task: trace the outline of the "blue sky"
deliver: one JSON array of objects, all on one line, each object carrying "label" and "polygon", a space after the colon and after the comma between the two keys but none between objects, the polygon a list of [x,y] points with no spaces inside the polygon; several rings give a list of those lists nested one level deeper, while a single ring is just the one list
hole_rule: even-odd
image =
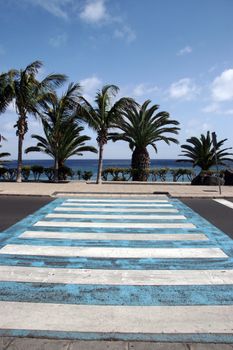
[{"label": "blue sky", "polygon": [[[233,23],[232,19],[233,7],[233,0],[50,0],[0,0],[0,71],[4,72],[11,68],[22,68],[32,61],[39,59],[45,64],[40,76],[53,72],[65,73],[70,77],[70,81],[81,82],[86,97],[92,100],[96,90],[106,83],[116,83],[121,89],[119,96],[132,96],[140,103],[149,98],[163,110],[168,111],[173,119],[177,119],[181,125],[179,139],[182,144],[189,136],[197,136],[208,130],[216,132],[219,138],[228,138],[227,146],[233,146]],[[4,149],[11,152],[12,158],[16,158],[17,142],[13,127],[16,116],[12,105],[5,114],[1,115],[0,132],[7,137],[8,142],[4,143]],[[127,143],[110,144],[106,147],[105,158],[130,158],[131,154]],[[176,158],[180,151],[180,147],[175,145],[167,146],[161,143],[158,147],[159,151],[157,155],[150,151],[151,158]],[[30,133],[41,133],[41,125],[31,117],[29,132],[25,140],[25,147],[34,144],[30,137]],[[24,159],[43,157],[38,154],[29,154]],[[95,144],[95,135],[89,130],[85,131],[93,137],[92,144]],[[84,158],[96,158],[91,154],[86,154]]]}]

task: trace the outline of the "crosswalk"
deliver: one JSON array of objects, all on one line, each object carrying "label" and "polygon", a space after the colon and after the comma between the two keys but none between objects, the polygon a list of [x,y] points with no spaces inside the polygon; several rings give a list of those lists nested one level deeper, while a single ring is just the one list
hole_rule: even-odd
[{"label": "crosswalk", "polygon": [[224,234],[179,201],[165,196],[156,196],[152,198],[146,197],[102,198],[59,198],[1,234],[0,249],[0,335],[39,336],[51,338],[141,340],[172,341],[193,341],[220,342],[233,340],[233,248],[232,241]]}]

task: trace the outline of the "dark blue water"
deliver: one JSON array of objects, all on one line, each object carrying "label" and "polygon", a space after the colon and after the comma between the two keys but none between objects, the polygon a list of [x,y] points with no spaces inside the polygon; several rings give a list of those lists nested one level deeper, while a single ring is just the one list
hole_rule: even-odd
[{"label": "dark blue water", "polygon": [[[97,159],[71,159],[66,161],[66,166],[71,167],[77,174],[77,170],[86,171],[92,171],[93,175],[92,179],[96,178],[98,163]],[[181,162],[177,163],[175,159],[158,159],[154,160],[151,160],[151,168],[193,168],[190,164]],[[130,168],[131,163],[131,159],[105,159],[103,162],[103,168]],[[53,167],[53,159],[48,159],[46,160],[24,160],[23,163],[24,166],[40,165],[44,167]],[[14,160],[7,164],[8,167],[13,168],[17,168],[17,162],[18,161]],[[171,174],[167,174],[167,181],[172,181],[172,177]],[[45,174],[40,179],[46,179]],[[32,179],[32,176],[29,177]],[[187,179],[184,180],[187,181]]]},{"label": "dark blue water", "polygon": [[[86,171],[92,171],[93,175],[92,180],[96,179],[98,163],[98,159],[71,159],[66,161],[66,166],[72,168],[76,175],[73,179],[77,179],[77,170]],[[184,168],[193,169],[191,164],[184,162],[176,162],[176,159],[156,159],[151,161],[151,169],[166,168],[174,169],[175,168]],[[131,159],[105,159],[103,162],[103,168],[130,168],[131,163]],[[24,160],[23,163],[24,166],[40,165],[44,167],[53,167],[53,159],[44,159],[36,160]],[[17,160],[13,160],[6,165],[11,168],[17,168]],[[166,181],[173,181],[172,174],[168,172],[166,176]],[[178,180],[180,181],[189,181],[186,176]],[[197,175],[200,170],[197,166],[194,170]],[[43,180],[47,180],[47,177],[43,174],[40,179]],[[232,163],[229,162],[227,166],[232,167]],[[33,176],[31,175],[29,179],[32,180]]]},{"label": "dark blue water", "polygon": [[[76,159],[71,159],[66,161],[66,165],[76,171],[79,169],[83,171],[92,171],[95,175],[97,171],[98,159],[82,159],[74,160]],[[192,168],[188,163],[180,163],[182,162],[177,163],[175,159],[158,159],[154,160],[151,160],[151,168]],[[103,162],[103,168],[130,168],[131,160],[129,159],[105,159]],[[24,160],[23,163],[24,166],[40,165],[46,167],[53,167],[53,159],[48,159],[46,160]],[[17,160],[13,160],[7,165],[12,168],[17,167]]]}]

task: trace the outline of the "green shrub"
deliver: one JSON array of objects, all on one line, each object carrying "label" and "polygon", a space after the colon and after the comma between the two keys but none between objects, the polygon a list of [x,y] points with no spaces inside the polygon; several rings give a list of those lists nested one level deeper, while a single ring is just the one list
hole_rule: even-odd
[{"label": "green shrub", "polygon": [[23,166],[22,169],[22,174],[23,180],[28,181],[30,175],[31,169],[31,167],[29,166]]},{"label": "green shrub", "polygon": [[52,181],[54,178],[54,168],[52,167],[48,167],[50,168],[44,168],[44,173],[47,177],[49,181]]},{"label": "green shrub", "polygon": [[8,171],[8,169],[4,167],[0,167],[0,178],[4,180],[6,180],[6,175]]},{"label": "green shrub", "polygon": [[8,168],[8,170],[6,174],[7,179],[6,177],[6,179],[10,181],[14,181],[16,178],[17,173],[17,169],[15,168]]},{"label": "green shrub", "polygon": [[132,176],[132,172],[130,168],[107,168],[102,171],[102,179],[105,181],[129,181]]},{"label": "green shrub", "polygon": [[74,176],[74,172],[73,171],[70,167],[64,166],[60,167],[59,166],[58,174],[59,180],[63,180],[61,181],[67,180],[68,177],[72,177],[71,178]]},{"label": "green shrub", "polygon": [[32,174],[33,172],[34,179],[35,181],[39,181],[40,177],[44,172],[44,167],[39,165],[33,165],[31,168]]},{"label": "green shrub", "polygon": [[167,173],[168,175],[169,169],[167,168],[155,168],[157,169],[152,169],[150,170],[151,180],[154,181],[166,181]]},{"label": "green shrub", "polygon": [[86,181],[90,180],[93,175],[93,172],[91,171],[84,171],[82,175],[82,179]]},{"label": "green shrub", "polygon": [[78,180],[81,180],[82,178],[82,172],[79,168],[77,171]]}]

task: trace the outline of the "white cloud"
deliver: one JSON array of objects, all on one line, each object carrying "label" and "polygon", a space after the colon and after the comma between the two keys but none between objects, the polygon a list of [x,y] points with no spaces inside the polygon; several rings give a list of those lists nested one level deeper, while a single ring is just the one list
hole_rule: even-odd
[{"label": "white cloud", "polygon": [[85,5],[81,13],[80,14],[80,18],[85,21],[91,23],[98,23],[103,21],[107,19],[108,17],[107,9],[106,8],[105,4],[105,0],[87,0]]},{"label": "white cloud", "polygon": [[93,75],[94,76],[90,77],[84,79],[80,81],[80,84],[83,90],[83,96],[88,100],[94,99],[93,98],[96,93],[97,89],[98,89],[101,87],[102,83],[101,78],[100,80],[97,76]]},{"label": "white cloud", "polygon": [[204,133],[205,134],[208,130],[212,130],[212,126],[210,123],[206,122],[202,122],[201,120],[195,119],[191,119],[187,124],[185,131],[186,137],[197,136],[197,138],[200,134]]},{"label": "white cloud", "polygon": [[53,15],[64,19],[68,19],[67,5],[69,5],[69,6],[73,4],[73,0],[25,0],[28,2],[33,5],[37,5],[41,7],[48,12]]},{"label": "white cloud", "polygon": [[202,112],[207,113],[209,113],[221,115],[233,115],[233,108],[229,108],[227,109],[217,103],[213,103],[209,105],[208,105],[202,109]]},{"label": "white cloud", "polygon": [[125,25],[121,28],[119,28],[115,29],[114,33],[114,37],[120,39],[124,39],[129,43],[133,42],[136,38],[136,34],[135,33],[129,26]]},{"label": "white cloud", "polygon": [[178,81],[171,84],[169,88],[169,97],[175,99],[181,99],[190,100],[194,98],[199,92],[199,89],[193,82],[190,78],[183,78]]},{"label": "white cloud", "polygon": [[217,113],[219,110],[219,105],[217,103],[213,103],[211,104],[210,104],[203,108],[202,111],[205,113]]},{"label": "white cloud", "polygon": [[49,44],[54,47],[57,48],[61,47],[62,46],[66,43],[67,39],[67,35],[64,33],[63,33],[49,39]]},{"label": "white cloud", "polygon": [[148,94],[152,94],[158,91],[159,90],[157,86],[153,85],[155,86],[151,85],[142,83],[143,84],[138,84],[133,90],[133,95],[138,97],[143,96]]},{"label": "white cloud", "polygon": [[233,115],[233,109],[230,109],[226,110],[224,114],[227,115]]},{"label": "white cloud", "polygon": [[212,97],[214,101],[220,101],[218,102],[233,100],[233,69],[229,69],[224,71],[223,71],[221,75],[215,78],[212,84]]},{"label": "white cloud", "polygon": [[181,56],[189,54],[194,50],[191,49],[193,48],[189,46],[185,46],[185,47],[181,49],[177,52],[177,56]]}]

